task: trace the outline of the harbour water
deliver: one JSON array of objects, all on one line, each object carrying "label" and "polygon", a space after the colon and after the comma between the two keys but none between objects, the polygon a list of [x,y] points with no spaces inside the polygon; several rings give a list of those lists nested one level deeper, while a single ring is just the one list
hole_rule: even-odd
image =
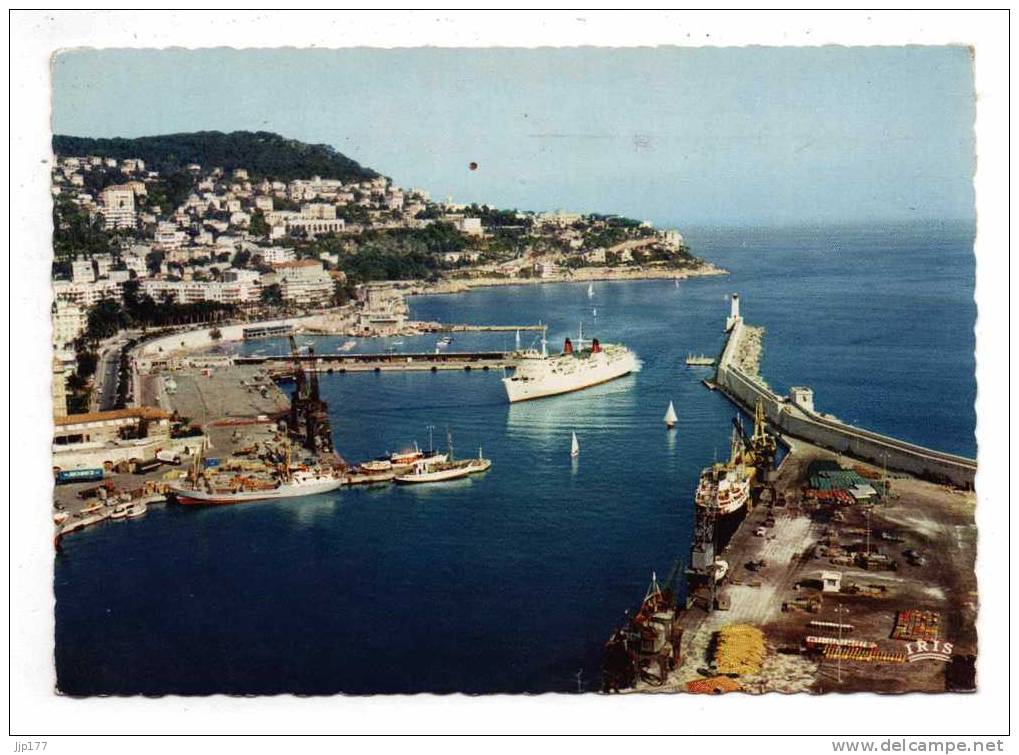
[{"label": "harbour water", "polygon": [[[643,360],[642,372],[585,392],[509,406],[496,372],[322,375],[322,390],[331,407],[337,449],[353,461],[427,440],[430,425],[438,446],[450,431],[457,456],[476,454],[480,444],[495,466],[482,476],[439,486],[354,489],[314,498],[213,509],[157,508],[140,520],[102,526],[68,537],[56,561],[56,657],[59,689],[71,694],[493,692],[591,691],[597,688],[601,646],[626,609],[638,603],[653,569],[661,576],[688,550],[693,517],[692,494],[700,468],[726,453],[732,407],[699,383],[708,372],[683,365],[687,352],[713,354],[721,344],[727,292],[740,291],[747,321],[767,328],[762,372],[774,388],[812,384],[818,408],[855,423],[943,450],[975,455],[972,227],[947,225],[936,227],[790,229],[763,231],[686,230],[694,251],[733,272],[728,278],[597,283],[591,299],[584,284],[501,287],[451,296],[420,297],[411,303],[414,318],[481,323],[548,322],[554,348],[583,321],[585,335],[628,344]],[[512,347],[513,333],[457,333],[450,350]],[[400,351],[434,350],[436,335],[400,338]],[[676,432],[667,433],[661,418],[670,399],[680,415]],[[284,342],[255,342],[240,347],[247,353],[285,350]],[[320,338],[316,350],[334,352],[345,339]],[[357,350],[385,350],[392,341],[359,342]],[[577,432],[580,458],[570,459],[570,437]]]}]

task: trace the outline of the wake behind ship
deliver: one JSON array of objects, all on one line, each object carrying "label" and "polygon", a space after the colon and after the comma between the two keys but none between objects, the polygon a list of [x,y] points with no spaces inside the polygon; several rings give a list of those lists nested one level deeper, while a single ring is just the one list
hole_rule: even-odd
[{"label": "wake behind ship", "polygon": [[[593,339],[589,348],[575,348],[571,340],[566,338],[563,350],[559,355],[549,356],[543,339],[541,353],[533,350],[520,353],[521,360],[512,376],[503,379],[508,398],[511,403],[567,393],[584,389],[624,376],[639,369],[639,362],[634,352],[619,344],[600,344],[597,339]],[[577,344],[583,343],[582,332]]]}]

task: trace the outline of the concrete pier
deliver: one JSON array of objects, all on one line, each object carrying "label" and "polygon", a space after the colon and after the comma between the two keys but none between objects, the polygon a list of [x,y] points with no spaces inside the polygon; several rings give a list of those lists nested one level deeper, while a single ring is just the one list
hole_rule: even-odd
[{"label": "concrete pier", "polygon": [[271,365],[280,368],[276,373],[283,372],[295,361],[299,361],[304,368],[324,372],[422,371],[461,370],[469,371],[475,369],[486,370],[514,367],[518,361],[512,353],[502,352],[439,352],[351,354],[327,354],[235,357],[234,363],[240,365]]},{"label": "concrete pier", "polygon": [[869,462],[877,466],[901,471],[936,482],[946,482],[964,488],[973,488],[977,466],[976,460],[931,449],[850,425],[816,412],[813,406],[813,392],[808,388],[793,388],[789,397],[781,396],[773,392],[755,371],[754,365],[759,349],[760,330],[746,325],[736,306],[727,321],[728,339],[719,360],[715,383],[730,399],[752,413],[758,399],[763,402],[768,421],[781,432],[827,449]]}]

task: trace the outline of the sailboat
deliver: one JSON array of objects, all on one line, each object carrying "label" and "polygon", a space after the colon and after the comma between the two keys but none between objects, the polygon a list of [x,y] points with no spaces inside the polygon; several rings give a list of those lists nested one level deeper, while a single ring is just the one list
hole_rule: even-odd
[{"label": "sailboat", "polygon": [[668,429],[674,429],[676,425],[678,418],[672,401],[670,401],[667,410],[663,419]]},{"label": "sailboat", "polygon": [[593,282],[588,286],[587,294],[589,298],[593,298],[594,294]]},{"label": "sailboat", "polygon": [[580,452],[580,448],[578,440],[575,431],[572,434],[571,448],[571,452],[570,454],[572,458],[578,457]]},{"label": "sailboat", "polygon": [[597,317],[597,310],[596,308],[592,308],[592,315],[593,317]]}]

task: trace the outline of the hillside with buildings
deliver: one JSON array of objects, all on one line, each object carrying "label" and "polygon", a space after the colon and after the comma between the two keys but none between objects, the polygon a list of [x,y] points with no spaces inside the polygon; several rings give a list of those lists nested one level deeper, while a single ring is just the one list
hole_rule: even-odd
[{"label": "hillside with buildings", "polygon": [[133,138],[92,138],[58,135],[53,136],[53,152],[59,155],[89,155],[122,160],[140,159],[150,168],[164,173],[186,170],[195,165],[217,165],[228,171],[243,167],[252,177],[271,177],[283,180],[318,175],[324,178],[352,181],[375,178],[378,174],[324,144],[307,144],[269,132],[233,132],[204,131]]},{"label": "hillside with buildings", "polygon": [[54,345],[68,373],[72,408],[86,401],[100,341],[122,330],[254,319],[299,314],[369,301],[364,288],[384,280],[460,286],[597,277],[657,277],[718,272],[689,253],[678,230],[656,230],[650,223],[609,215],[509,210],[433,200],[424,189],[399,187],[389,179],[321,145],[305,145],[271,134],[201,132],[127,140],[54,137],[56,158],[52,166]]}]

